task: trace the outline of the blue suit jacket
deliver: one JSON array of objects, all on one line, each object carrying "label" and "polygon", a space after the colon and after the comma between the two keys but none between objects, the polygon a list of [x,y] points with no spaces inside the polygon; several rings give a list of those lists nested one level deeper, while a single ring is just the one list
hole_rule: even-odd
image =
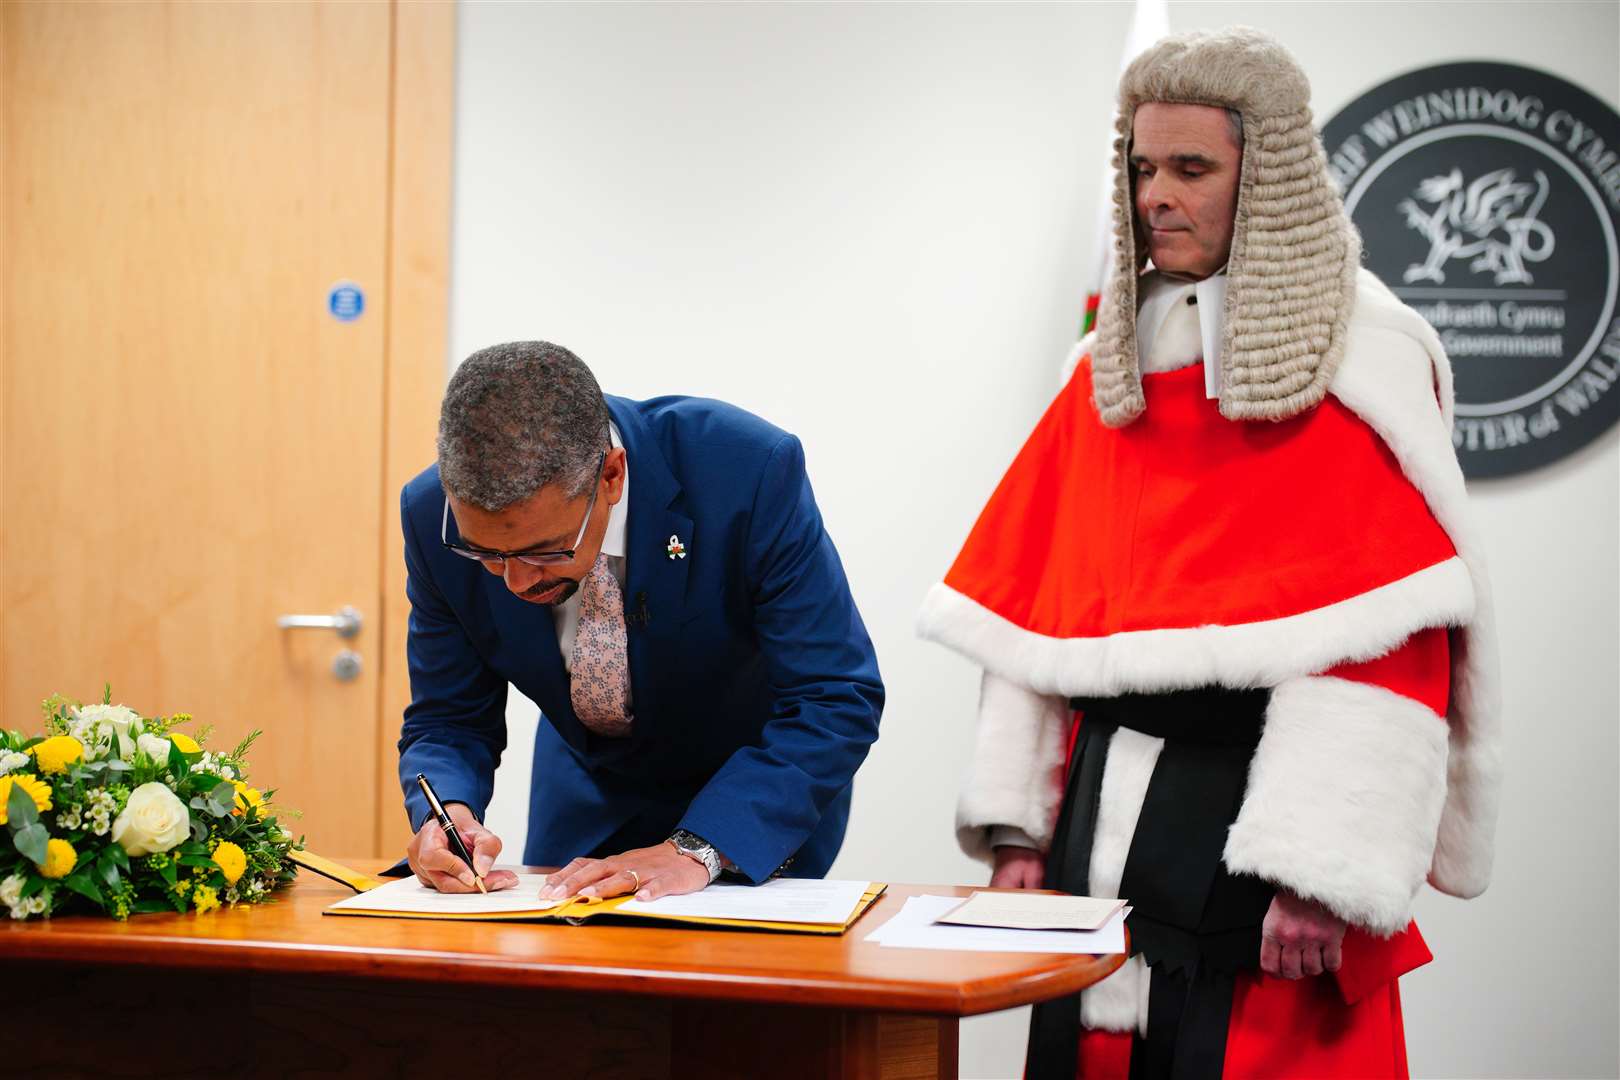
[{"label": "blue suit jacket", "polygon": [[[630,469],[625,596],[628,624],[628,659],[634,708],[633,733],[627,739],[602,739],[576,720],[550,609],[520,600],[482,567],[443,548],[439,536],[443,498],[436,465],[409,482],[400,500],[411,609],[407,647],[412,693],[399,740],[400,776],[413,829],[429,816],[413,777],[425,772],[443,800],[465,802],[482,820],[506,737],[504,710],[508,681],[539,704],[525,863],[542,866],[654,844],[683,827],[709,840],[754,881],[764,880],[791,856],[794,875],[824,876],[842,842],[849,812],[852,778],[877,735],[884,693],[873,649],[814,501],[798,439],[748,413],[714,400],[674,397],[639,402],[610,397],[607,405],[626,449]],[[679,536],[688,557],[669,558],[669,537]]]}]

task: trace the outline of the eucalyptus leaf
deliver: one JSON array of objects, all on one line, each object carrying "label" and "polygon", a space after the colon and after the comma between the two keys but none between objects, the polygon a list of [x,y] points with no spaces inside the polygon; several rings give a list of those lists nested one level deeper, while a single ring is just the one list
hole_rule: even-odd
[{"label": "eucalyptus leaf", "polygon": [[199,793],[206,793],[225,782],[222,777],[212,773],[203,772],[190,777],[193,789]]},{"label": "eucalyptus leaf", "polygon": [[44,826],[37,822],[22,829],[13,831],[13,841],[18,852],[36,864],[40,864],[45,861],[49,836],[48,832]]},{"label": "eucalyptus leaf", "polygon": [[234,787],[225,784],[214,787],[207,795],[206,799],[217,816],[224,816],[230,813],[235,804],[236,793]]},{"label": "eucalyptus leaf", "polygon": [[40,818],[33,799],[21,785],[12,783],[7,803],[8,825],[14,833],[37,823]]},{"label": "eucalyptus leaf", "polygon": [[207,797],[199,795],[192,798],[188,804],[192,809],[215,816],[220,816],[223,812],[213,803]]},{"label": "eucalyptus leaf", "polygon": [[190,820],[191,838],[195,841],[201,842],[206,839],[208,832],[208,827],[195,817]]},{"label": "eucalyptus leaf", "polygon": [[114,758],[110,758],[105,761],[105,766],[109,771],[120,772],[128,771],[132,768],[131,764],[120,759]]}]

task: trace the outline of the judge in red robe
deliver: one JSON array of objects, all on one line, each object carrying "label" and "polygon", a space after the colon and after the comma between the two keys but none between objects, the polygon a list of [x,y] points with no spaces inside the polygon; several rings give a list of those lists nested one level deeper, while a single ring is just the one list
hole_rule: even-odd
[{"label": "judge in red robe", "polygon": [[1328,178],[1301,68],[1277,42],[1252,30],[1169,37],[1140,56],[1122,77],[1116,162],[1115,264],[1095,331],[1078,345],[1064,385],[982,512],[954,565],[926,599],[920,630],[984,667],[975,769],[958,807],[958,836],[967,852],[994,862],[993,884],[1127,898],[1133,956],[1096,988],[1035,1008],[1027,1077],[1367,1077],[1407,1075],[1397,977],[1431,958],[1409,914],[1422,883],[1469,898],[1488,885],[1500,776],[1497,670],[1489,588],[1451,440],[1450,366],[1431,328],[1359,264],[1359,241]]}]

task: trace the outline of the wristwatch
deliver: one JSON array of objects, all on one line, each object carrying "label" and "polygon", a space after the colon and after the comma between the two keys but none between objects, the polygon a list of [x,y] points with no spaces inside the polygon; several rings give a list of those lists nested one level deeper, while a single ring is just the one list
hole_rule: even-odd
[{"label": "wristwatch", "polygon": [[717,849],[701,837],[685,829],[678,829],[667,840],[677,851],[701,863],[708,872],[709,882],[713,883],[720,875],[722,870],[722,858]]}]

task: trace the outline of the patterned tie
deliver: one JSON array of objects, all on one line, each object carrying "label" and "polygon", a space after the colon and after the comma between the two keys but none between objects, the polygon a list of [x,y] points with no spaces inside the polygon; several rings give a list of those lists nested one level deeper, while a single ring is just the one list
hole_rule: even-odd
[{"label": "patterned tie", "polygon": [[579,613],[571,660],[571,699],[578,719],[593,732],[608,737],[626,737],[631,731],[631,717],[628,705],[627,637],[621,589],[603,554],[581,583]]}]

